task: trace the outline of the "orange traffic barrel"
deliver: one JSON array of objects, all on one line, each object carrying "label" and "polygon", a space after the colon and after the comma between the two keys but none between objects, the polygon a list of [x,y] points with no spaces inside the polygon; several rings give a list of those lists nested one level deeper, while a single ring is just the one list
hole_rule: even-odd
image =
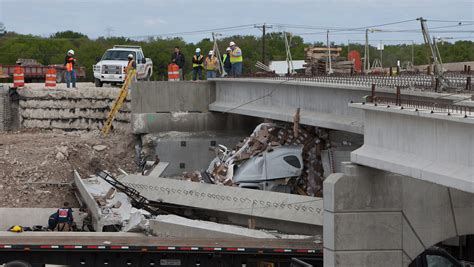
[{"label": "orange traffic barrel", "polygon": [[47,69],[45,80],[45,87],[56,87],[56,69],[51,67]]},{"label": "orange traffic barrel", "polygon": [[179,73],[179,66],[176,64],[172,63],[168,65],[168,81],[178,81],[180,80]]},{"label": "orange traffic barrel", "polygon": [[24,71],[22,67],[20,66],[16,66],[14,70],[13,77],[14,87],[24,87]]}]

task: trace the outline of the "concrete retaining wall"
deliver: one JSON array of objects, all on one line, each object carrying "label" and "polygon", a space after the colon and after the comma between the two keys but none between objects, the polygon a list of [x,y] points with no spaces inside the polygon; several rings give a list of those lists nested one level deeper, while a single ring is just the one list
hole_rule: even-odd
[{"label": "concrete retaining wall", "polygon": [[134,99],[132,106],[132,113],[158,113],[181,112],[208,112],[208,104],[214,101],[215,97],[215,84],[212,82],[185,82],[187,81],[177,82],[158,81],[154,82],[138,82],[135,86],[137,90],[132,90],[132,99]]},{"label": "concrete retaining wall", "polygon": [[[96,88],[91,86],[78,89],[46,89],[42,88],[30,89],[19,89],[18,92],[21,96],[19,114],[22,128],[58,129],[73,130],[92,130],[101,128],[107,117],[109,110],[119,93],[120,88]],[[131,111],[130,97],[128,97],[122,108],[116,117],[113,125],[115,129],[120,129],[128,132],[130,128],[130,109]]]},{"label": "concrete retaining wall", "polygon": [[209,104],[215,101],[215,82],[182,82],[139,82],[135,85],[137,90],[132,90],[132,97],[133,99],[131,107],[132,115],[131,117],[133,133],[138,134],[154,133],[174,131],[189,132],[237,130],[251,131],[255,125],[259,123],[260,119],[227,113],[225,114],[213,112],[209,112]]}]

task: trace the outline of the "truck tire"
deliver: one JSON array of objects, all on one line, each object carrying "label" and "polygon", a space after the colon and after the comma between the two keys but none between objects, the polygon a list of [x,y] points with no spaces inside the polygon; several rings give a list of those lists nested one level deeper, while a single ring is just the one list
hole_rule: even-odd
[{"label": "truck tire", "polygon": [[7,263],[6,263],[5,267],[31,267],[32,265],[26,262],[22,261],[12,261]]},{"label": "truck tire", "polygon": [[147,76],[145,77],[145,81],[150,81],[151,79],[151,71],[150,69],[147,73]]},{"label": "truck tire", "polygon": [[103,85],[103,84],[99,79],[95,78],[95,86],[98,87],[102,87]]}]

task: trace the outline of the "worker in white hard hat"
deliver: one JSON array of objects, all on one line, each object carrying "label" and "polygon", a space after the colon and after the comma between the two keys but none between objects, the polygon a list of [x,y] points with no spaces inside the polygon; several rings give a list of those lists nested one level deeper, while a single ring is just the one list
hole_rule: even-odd
[{"label": "worker in white hard hat", "polygon": [[197,78],[202,81],[202,77],[203,63],[204,58],[201,54],[201,50],[200,48],[196,48],[195,53],[192,60],[193,71],[192,72],[192,76],[193,81],[196,81]]},{"label": "worker in white hard hat", "polygon": [[237,46],[235,42],[231,41],[229,44],[230,49],[231,47],[230,59],[232,72],[232,76],[235,77],[240,77],[242,74],[242,68],[243,60],[242,53],[241,49]]},{"label": "worker in white hard hat", "polygon": [[207,73],[207,79],[212,78],[216,78],[216,72],[218,68],[218,61],[217,57],[214,56],[214,54],[213,50],[210,50],[208,54],[208,58],[207,56],[204,63]]},{"label": "worker in white hard hat", "polygon": [[228,47],[226,49],[226,55],[225,53],[222,57],[223,68],[224,66],[225,75],[231,75],[231,69],[232,65],[230,61],[230,57],[231,49],[232,48]]},{"label": "worker in white hard hat", "polygon": [[76,63],[76,59],[74,57],[75,52],[72,49],[68,51],[67,50],[67,54],[65,58],[65,62],[64,65],[66,69],[66,82],[67,88],[70,88],[71,82],[73,88],[76,88],[76,73],[74,69],[75,63]]},{"label": "worker in white hard hat", "polygon": [[[131,70],[136,70],[136,62],[134,58],[134,55],[130,53],[129,55],[128,53],[128,63],[125,69],[125,74],[127,75],[129,74]],[[136,80],[136,74],[133,79],[135,82]]]}]

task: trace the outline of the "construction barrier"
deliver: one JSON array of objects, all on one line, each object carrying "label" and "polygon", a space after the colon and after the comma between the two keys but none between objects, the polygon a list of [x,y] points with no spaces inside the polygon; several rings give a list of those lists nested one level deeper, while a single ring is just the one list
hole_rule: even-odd
[{"label": "construction barrier", "polygon": [[24,87],[24,71],[22,67],[20,66],[16,66],[14,70],[13,79],[14,84],[12,85],[15,87]]},{"label": "construction barrier", "polygon": [[56,87],[56,69],[54,68],[48,68],[47,73],[46,71],[45,82],[45,87]]},{"label": "construction barrier", "polygon": [[172,63],[168,65],[168,81],[178,81],[180,80],[179,73],[179,66],[176,64]]}]

